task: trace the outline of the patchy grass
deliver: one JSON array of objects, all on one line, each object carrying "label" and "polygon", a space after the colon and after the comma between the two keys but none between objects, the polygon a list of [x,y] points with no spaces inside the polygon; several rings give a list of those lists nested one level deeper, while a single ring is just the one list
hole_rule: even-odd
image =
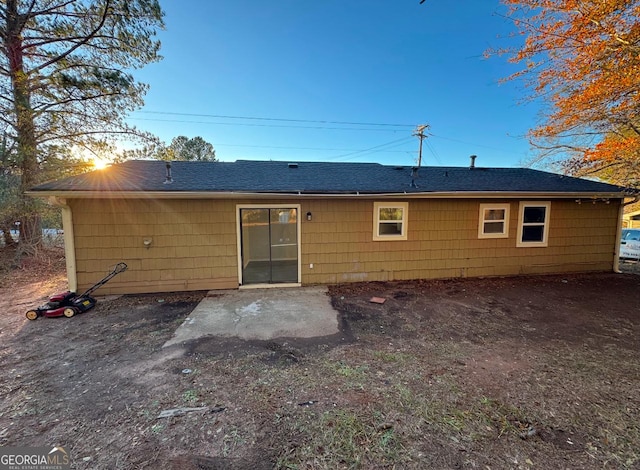
[{"label": "patchy grass", "polygon": [[198,392],[195,390],[186,390],[182,395],[182,399],[186,404],[193,405],[198,401]]},{"label": "patchy grass", "polygon": [[353,410],[341,410],[335,409],[304,417],[296,417],[294,431],[301,437],[301,441],[284,452],[277,462],[277,466],[288,469],[307,468],[307,466],[317,466],[321,468],[367,468],[373,466],[388,466],[399,465],[407,461],[402,442],[392,424],[389,424],[379,412],[357,412]]},{"label": "patchy grass", "polygon": [[[640,328],[640,276],[588,275],[558,277],[359,284],[332,287],[331,294],[347,334],[305,341],[286,339],[255,343],[226,338],[206,338],[177,352],[161,348],[200,298],[197,294],[165,294],[158,296],[130,296],[99,304],[89,315],[25,323],[22,310],[5,304],[5,310],[23,319],[4,324],[0,364],[2,376],[0,410],[0,446],[60,444],[70,451],[76,468],[107,469],[149,468],[186,469],[415,469],[432,468],[535,469],[539,468],[634,469],[640,467],[640,352],[637,347]],[[164,419],[156,418],[163,409],[206,406],[207,410]],[[368,301],[373,295],[388,298],[383,306]]]}]

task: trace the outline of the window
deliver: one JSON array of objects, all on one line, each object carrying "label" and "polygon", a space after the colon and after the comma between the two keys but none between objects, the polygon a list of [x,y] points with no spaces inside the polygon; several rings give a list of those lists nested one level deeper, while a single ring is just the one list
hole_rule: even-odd
[{"label": "window", "polygon": [[508,238],[509,220],[509,204],[480,204],[480,209],[478,233],[478,238]]},{"label": "window", "polygon": [[551,202],[520,202],[517,246],[522,247],[546,247],[548,243],[549,217]]},{"label": "window", "polygon": [[396,202],[390,203],[374,202],[374,218],[373,239],[378,241],[387,240],[407,240],[407,224],[408,202]]}]

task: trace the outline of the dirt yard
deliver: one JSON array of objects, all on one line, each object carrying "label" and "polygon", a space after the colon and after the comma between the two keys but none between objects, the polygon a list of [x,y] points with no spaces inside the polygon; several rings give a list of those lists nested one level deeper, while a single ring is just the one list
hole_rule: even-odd
[{"label": "dirt yard", "polygon": [[[74,469],[425,469],[563,469],[640,468],[640,276],[607,274],[338,285],[329,289],[341,322],[341,334],[304,341],[292,339],[248,343],[230,339],[203,339],[178,349],[161,348],[205,293],[128,296],[101,301],[93,311],[71,318],[25,320],[24,312],[64,286],[64,260],[53,255],[50,261],[0,273],[0,446],[62,445],[71,455]],[[197,408],[182,415],[159,418],[160,412],[181,408]],[[386,298],[384,305],[369,302],[372,296]]]}]

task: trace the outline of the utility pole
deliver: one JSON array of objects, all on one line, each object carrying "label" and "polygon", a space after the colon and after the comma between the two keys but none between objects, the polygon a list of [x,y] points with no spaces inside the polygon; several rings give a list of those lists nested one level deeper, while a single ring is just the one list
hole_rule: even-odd
[{"label": "utility pole", "polygon": [[415,136],[419,138],[419,154],[417,167],[419,168],[421,167],[422,155],[422,148],[423,140],[427,137],[424,133],[424,131],[430,127],[427,123],[422,125],[418,125],[414,134],[411,135]]}]

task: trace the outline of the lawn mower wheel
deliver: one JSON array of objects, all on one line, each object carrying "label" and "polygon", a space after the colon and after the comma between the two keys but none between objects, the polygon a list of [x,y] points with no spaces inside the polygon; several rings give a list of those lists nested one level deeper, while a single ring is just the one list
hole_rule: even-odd
[{"label": "lawn mower wheel", "polygon": [[30,310],[26,312],[26,315],[27,319],[32,320],[36,320],[38,317],[38,312],[35,310]]},{"label": "lawn mower wheel", "polygon": [[69,318],[73,317],[76,313],[76,309],[71,307],[68,307],[64,309],[63,314],[65,317]]}]

